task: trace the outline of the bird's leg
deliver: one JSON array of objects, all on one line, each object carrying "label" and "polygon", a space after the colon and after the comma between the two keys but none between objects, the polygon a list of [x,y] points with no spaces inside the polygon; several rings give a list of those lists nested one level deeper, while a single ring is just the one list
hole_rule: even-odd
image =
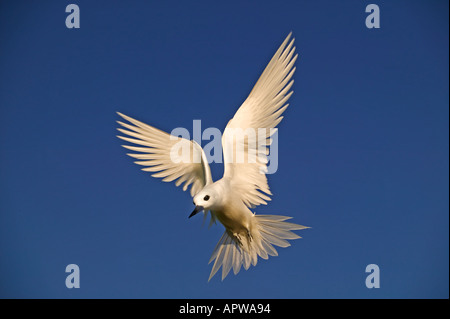
[{"label": "bird's leg", "polygon": [[243,247],[243,245],[241,237],[238,233],[233,233],[234,237],[236,238],[238,243],[240,247]]},{"label": "bird's leg", "polygon": [[247,238],[248,236],[250,243],[253,239],[253,235],[252,237],[251,233],[249,229],[247,229]]}]

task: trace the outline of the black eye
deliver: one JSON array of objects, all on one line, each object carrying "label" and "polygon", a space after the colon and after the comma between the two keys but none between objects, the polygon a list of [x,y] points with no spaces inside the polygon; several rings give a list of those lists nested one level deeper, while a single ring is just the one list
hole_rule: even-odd
[{"label": "black eye", "polygon": [[210,197],[209,195],[206,195],[204,198],[205,201],[208,201]]}]

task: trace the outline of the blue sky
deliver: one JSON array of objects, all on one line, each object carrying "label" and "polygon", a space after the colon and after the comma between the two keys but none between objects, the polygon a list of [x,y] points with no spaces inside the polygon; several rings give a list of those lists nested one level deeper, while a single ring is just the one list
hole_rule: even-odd
[{"label": "blue sky", "polygon": [[[0,10],[0,298],[449,298],[449,86],[448,1],[374,1],[381,9],[381,29],[367,29],[365,23],[367,1],[94,1],[74,1],[80,8],[80,29],[66,29],[65,1],[1,1]],[[192,129],[192,119],[201,119],[203,126],[223,129],[251,89],[270,58],[290,30],[295,35],[298,54],[294,93],[279,129],[279,167],[276,174],[268,176],[273,198],[269,205],[255,209],[257,213],[290,215],[299,224],[311,226],[287,249],[280,248],[278,256],[220,282],[220,275],[207,282],[211,265],[206,264],[223,231],[223,226],[203,227],[201,217],[187,219],[193,208],[189,193],[150,177],[127,157],[116,134],[116,110],[167,131],[177,127]],[[66,289],[65,266],[74,263],[80,267],[80,289]],[[374,263],[380,267],[380,289],[367,289],[365,266]],[[222,164],[211,164],[214,180],[222,177]]]}]

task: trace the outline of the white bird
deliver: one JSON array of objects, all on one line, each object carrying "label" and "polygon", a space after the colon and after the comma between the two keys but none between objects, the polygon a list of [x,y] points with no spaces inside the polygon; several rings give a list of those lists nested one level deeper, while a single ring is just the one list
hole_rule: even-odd
[{"label": "white bird", "polygon": [[[247,98],[227,125],[222,138],[222,144],[224,159],[224,175],[220,180],[213,182],[207,158],[201,147],[196,142],[172,135],[122,114],[117,113],[132,125],[118,121],[126,130],[121,128],[117,130],[131,137],[117,136],[123,140],[141,146],[122,146],[138,153],[126,154],[139,160],[134,163],[145,166],[142,171],[156,172],[151,176],[162,178],[166,182],[175,181],[176,187],[184,183],[183,190],[192,185],[190,191],[195,207],[189,218],[201,211],[206,215],[211,212],[211,224],[217,220],[226,228],[213,252],[209,263],[215,260],[208,281],[222,268],[222,280],[226,277],[232,268],[235,275],[239,272],[242,266],[247,270],[251,264],[256,265],[259,256],[264,259],[279,255],[273,245],[284,247],[290,246],[289,240],[302,238],[291,231],[309,228],[304,226],[284,221],[292,217],[273,215],[257,215],[250,210],[260,204],[268,204],[271,193],[266,179],[268,146],[274,129],[282,119],[282,114],[288,106],[287,101],[292,94],[291,88],[293,84],[292,76],[295,70],[294,64],[298,56],[295,52],[294,42],[290,33],[272,58]],[[244,136],[233,134],[233,129],[263,129],[265,145],[257,147]],[[176,145],[188,150],[189,158],[184,160],[173,161],[178,154]],[[239,162],[235,159],[241,156],[248,161]],[[250,160],[252,153],[256,156],[254,161]]]}]

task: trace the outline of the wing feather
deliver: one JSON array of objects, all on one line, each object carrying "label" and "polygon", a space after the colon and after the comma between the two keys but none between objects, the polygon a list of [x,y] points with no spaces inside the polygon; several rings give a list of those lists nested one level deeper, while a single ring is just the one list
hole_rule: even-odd
[{"label": "wing feather", "polygon": [[[118,112],[121,117],[133,125],[118,121],[119,124],[126,129],[118,128],[121,133],[131,137],[118,136],[121,140],[141,146],[121,145],[127,149],[140,153],[128,153],[129,156],[138,159],[135,163],[139,165],[144,166],[143,171],[153,172],[152,177],[163,178],[162,181],[167,182],[175,181],[175,185],[179,186],[184,183],[183,188],[184,192],[192,183],[190,194],[194,196],[206,185],[212,183],[210,168],[205,155],[201,147],[194,141],[190,141],[181,137],[177,137],[127,116]],[[188,150],[188,155],[182,152]]]},{"label": "wing feather", "polygon": [[[288,106],[287,102],[293,92],[291,90],[293,83],[292,77],[295,71],[294,65],[298,56],[295,52],[294,39],[290,40],[291,32],[276,52],[263,72],[247,98],[237,111],[233,118],[228,123],[222,138],[222,142],[225,166],[224,177],[229,179],[234,192],[249,208],[262,204],[267,204],[271,194],[265,173],[267,172],[267,156],[269,151],[268,147],[272,142],[271,137],[276,127],[283,118],[282,114]],[[249,129],[254,131],[255,135],[247,134]]]}]

